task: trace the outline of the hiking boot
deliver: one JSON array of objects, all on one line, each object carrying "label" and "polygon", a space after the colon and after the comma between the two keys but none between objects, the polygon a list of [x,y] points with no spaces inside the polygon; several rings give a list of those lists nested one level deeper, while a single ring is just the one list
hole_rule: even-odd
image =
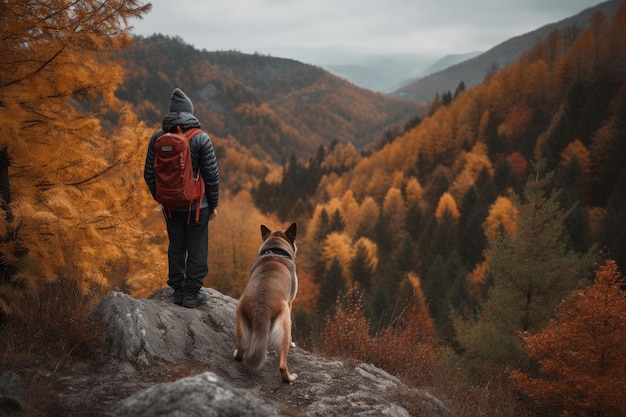
[{"label": "hiking boot", "polygon": [[187,294],[184,297],[182,305],[187,308],[194,308],[202,304],[207,300],[207,295],[203,292],[201,291],[197,293],[192,295]]},{"label": "hiking boot", "polygon": [[184,291],[181,287],[180,289],[175,289],[173,295],[173,300],[174,304],[178,305],[182,305],[183,304],[184,296]]}]

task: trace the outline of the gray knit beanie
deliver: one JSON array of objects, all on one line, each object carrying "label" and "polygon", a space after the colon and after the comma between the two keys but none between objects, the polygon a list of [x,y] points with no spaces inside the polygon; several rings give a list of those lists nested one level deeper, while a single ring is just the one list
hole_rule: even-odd
[{"label": "gray knit beanie", "polygon": [[183,91],[177,88],[172,92],[169,111],[172,113],[182,112],[186,112],[192,114],[194,113],[193,105],[191,101]]}]

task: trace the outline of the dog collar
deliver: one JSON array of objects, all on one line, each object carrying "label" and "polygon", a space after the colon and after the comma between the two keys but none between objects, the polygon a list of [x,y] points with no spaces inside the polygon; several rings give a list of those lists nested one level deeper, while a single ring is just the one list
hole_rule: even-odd
[{"label": "dog collar", "polygon": [[267,255],[271,254],[283,256],[288,258],[292,257],[290,253],[285,250],[281,248],[268,248],[270,249],[266,249],[263,253],[263,255]]}]

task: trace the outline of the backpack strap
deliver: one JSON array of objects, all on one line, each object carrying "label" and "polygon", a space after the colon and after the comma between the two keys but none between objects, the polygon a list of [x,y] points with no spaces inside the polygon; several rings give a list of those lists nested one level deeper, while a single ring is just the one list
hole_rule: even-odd
[{"label": "backpack strap", "polygon": [[[188,141],[190,141],[197,134],[202,132],[202,130],[198,128],[192,128],[188,130],[183,133],[181,127],[177,126],[178,131],[185,136]],[[200,208],[202,200],[204,196],[204,183],[203,185],[203,191],[200,198],[198,200],[196,206],[196,214],[195,218],[196,224],[199,220],[200,216]],[[198,167],[198,180],[202,180],[204,182],[201,175],[200,171],[200,167]],[[191,215],[191,204],[189,208],[189,212],[188,223],[189,223]]]}]

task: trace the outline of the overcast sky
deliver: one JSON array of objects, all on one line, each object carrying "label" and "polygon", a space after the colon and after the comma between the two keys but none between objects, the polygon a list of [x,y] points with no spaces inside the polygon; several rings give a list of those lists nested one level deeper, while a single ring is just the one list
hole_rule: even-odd
[{"label": "overcast sky", "polygon": [[301,0],[152,0],[153,10],[141,20],[133,20],[134,33],[147,36],[157,33],[179,37],[201,50],[233,50],[293,59],[317,65],[347,63],[355,58],[352,54],[408,53],[439,57],[476,51],[485,51],[510,38],[574,15],[587,8],[604,2],[601,0]]}]

